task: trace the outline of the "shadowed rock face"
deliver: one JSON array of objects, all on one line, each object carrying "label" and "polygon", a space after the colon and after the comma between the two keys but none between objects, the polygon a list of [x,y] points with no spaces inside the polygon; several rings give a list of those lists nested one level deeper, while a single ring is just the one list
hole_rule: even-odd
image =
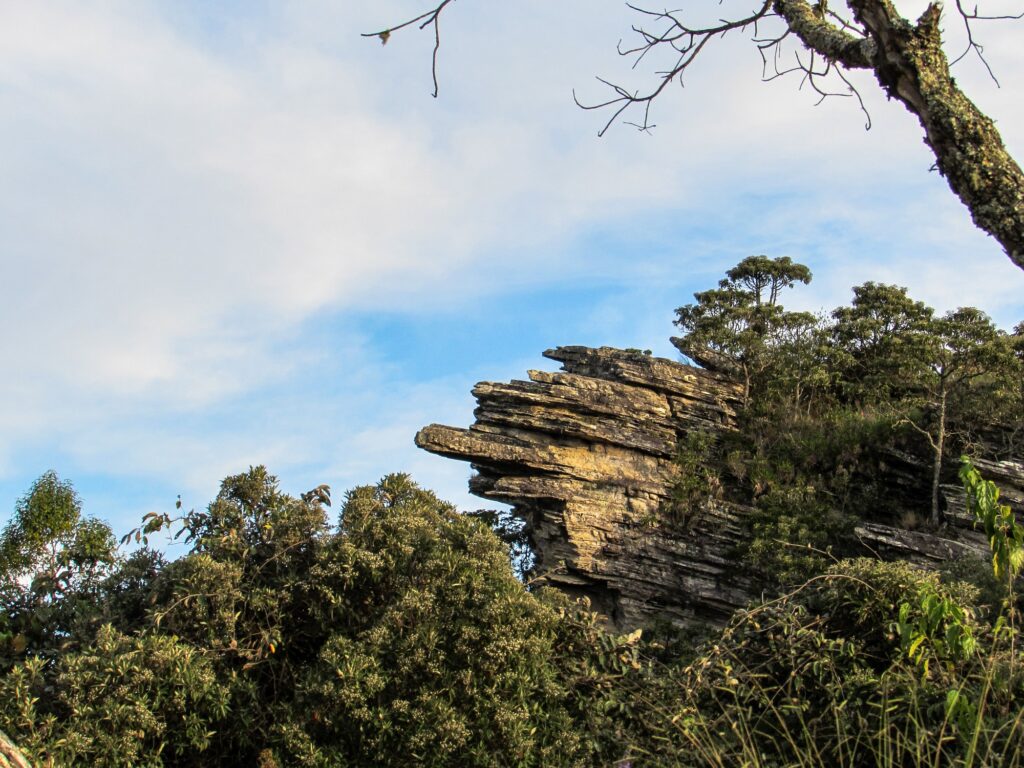
[{"label": "shadowed rock face", "polygon": [[[560,347],[543,354],[562,363],[563,373],[529,371],[529,381],[478,384],[473,391],[478,403],[473,426],[464,429],[431,424],[416,435],[417,445],[433,453],[471,462],[476,471],[469,488],[477,496],[513,505],[514,512],[526,520],[537,559],[537,569],[548,583],[576,596],[584,596],[618,628],[628,630],[660,618],[681,623],[720,623],[757,596],[755,583],[737,568],[734,552],[745,536],[744,518],[752,508],[716,500],[692,516],[684,530],[652,525],[667,502],[679,469],[673,460],[678,441],[693,429],[710,432],[734,430],[741,387],[723,375],[636,352],[608,348]],[[932,564],[967,552],[986,553],[984,538],[968,530],[953,539],[865,522],[857,531],[867,547],[881,555]],[[1011,462],[980,468],[1003,486],[1006,498],[1024,499],[1024,467]],[[951,487],[950,509],[963,508],[962,493]]]}]

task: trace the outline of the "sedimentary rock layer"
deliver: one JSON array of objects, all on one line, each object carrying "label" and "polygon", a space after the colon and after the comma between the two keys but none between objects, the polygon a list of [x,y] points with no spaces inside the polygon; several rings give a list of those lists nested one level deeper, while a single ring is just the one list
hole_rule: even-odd
[{"label": "sedimentary rock layer", "polygon": [[[529,371],[529,381],[478,384],[473,391],[478,403],[474,424],[467,429],[436,425],[425,427],[416,437],[417,445],[431,452],[472,463],[476,473],[469,485],[475,495],[512,505],[515,513],[526,520],[541,574],[551,584],[577,596],[584,596],[617,627],[628,630],[660,618],[679,623],[719,623],[755,597],[756,584],[737,567],[735,552],[746,536],[744,517],[753,511],[747,506],[721,501],[710,502],[679,527],[658,524],[679,470],[673,459],[678,441],[691,431],[717,432],[734,429],[741,388],[726,376],[641,353],[607,348],[560,347],[543,354],[562,363],[563,372]],[[971,551],[984,553],[984,541],[971,532],[955,538],[901,530],[867,522],[856,531],[867,547],[882,555],[932,563]],[[984,469],[998,477],[1007,497],[1024,496],[1024,467],[1006,463]]]}]

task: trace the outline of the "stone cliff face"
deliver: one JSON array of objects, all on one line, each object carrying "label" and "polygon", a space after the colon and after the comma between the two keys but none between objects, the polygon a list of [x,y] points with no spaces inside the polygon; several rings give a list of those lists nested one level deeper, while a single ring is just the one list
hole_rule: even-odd
[{"label": "stone cliff face", "polygon": [[[547,582],[571,594],[585,597],[618,628],[629,629],[661,618],[680,623],[721,623],[756,596],[756,584],[737,567],[734,552],[746,537],[744,521],[751,507],[715,500],[691,516],[684,529],[656,525],[679,471],[673,459],[678,441],[693,429],[712,432],[735,429],[740,386],[724,375],[636,352],[608,348],[560,347],[544,355],[562,363],[563,372],[529,371],[529,381],[478,384],[473,391],[478,403],[474,424],[468,429],[431,425],[418,432],[416,444],[433,453],[472,462],[476,473],[469,483],[473,494],[508,504],[526,521],[537,560],[537,570]],[[986,553],[983,537],[965,528],[955,537],[905,531],[867,522],[856,530],[864,545],[884,557],[898,557],[930,564],[969,552]],[[1024,466],[1007,462],[979,467],[1001,485],[1004,497],[1016,505],[1024,502]],[[952,521],[964,517],[962,492],[948,488]]]}]

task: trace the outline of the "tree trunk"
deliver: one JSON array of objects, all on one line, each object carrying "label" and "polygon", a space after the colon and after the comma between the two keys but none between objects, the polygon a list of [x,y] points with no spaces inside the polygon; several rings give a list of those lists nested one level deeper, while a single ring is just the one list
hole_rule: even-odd
[{"label": "tree trunk", "polygon": [[934,525],[938,525],[940,520],[939,498],[941,473],[944,449],[947,395],[945,378],[940,381],[939,415],[939,421],[937,437],[933,444],[934,452],[931,507],[931,520]]},{"label": "tree trunk", "polygon": [[1024,173],[1005,148],[993,121],[978,109],[959,88],[950,73],[948,58],[943,50],[940,27],[941,4],[932,2],[915,24],[900,16],[891,0],[847,0],[855,19],[868,36],[863,38],[831,25],[805,0],[773,0],[774,9],[808,48],[849,69],[871,69],[889,98],[896,99],[917,116],[925,132],[924,140],[934,154],[936,167],[971,214],[974,224],[994,237],[1017,266],[1024,267]]},{"label": "tree trunk", "polygon": [[14,743],[0,730],[0,768],[31,768],[31,765]]}]

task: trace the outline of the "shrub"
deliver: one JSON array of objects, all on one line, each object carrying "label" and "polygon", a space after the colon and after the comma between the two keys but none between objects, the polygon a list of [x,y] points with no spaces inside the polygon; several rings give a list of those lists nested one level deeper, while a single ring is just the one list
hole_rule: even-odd
[{"label": "shrub", "polygon": [[820,498],[814,487],[775,488],[757,500],[757,512],[750,518],[751,538],[742,554],[744,562],[775,588],[795,585],[820,572],[829,564],[832,548],[840,553],[849,548],[856,520],[853,516],[838,512]]},{"label": "shrub", "polygon": [[19,735],[23,746],[40,764],[71,765],[99,765],[115,767],[195,765],[198,757],[208,749],[228,706],[227,692],[205,654],[171,637],[150,635],[137,638],[126,637],[108,625],[99,631],[94,646],[61,658],[52,674],[47,674],[40,659],[29,660],[15,667],[0,682],[0,719],[11,732]]},{"label": "shrub", "polygon": [[[652,756],[658,764],[731,766],[1020,765],[1024,734],[1020,703],[1024,698],[1024,678],[1007,645],[975,623],[968,603],[977,593],[969,586],[943,587],[934,574],[907,565],[860,559],[841,562],[790,594],[739,614],[678,677],[679,695],[661,714],[663,746]],[[927,640],[934,663],[926,675],[908,654],[898,623],[918,626],[937,596],[948,606]],[[943,643],[948,629],[956,623],[978,640],[976,647]]]},{"label": "shrub", "polygon": [[675,528],[688,529],[695,522],[695,518],[709,501],[720,496],[722,491],[720,479],[714,465],[715,444],[711,434],[700,431],[691,431],[678,443],[675,456],[676,478],[670,490],[670,498],[661,511],[659,523],[663,521]]},{"label": "shrub", "polygon": [[619,638],[603,630],[594,614],[554,593],[531,593],[510,568],[507,547],[477,518],[462,515],[402,474],[348,493],[336,531],[327,529],[325,489],[297,500],[280,493],[273,477],[260,467],[226,480],[216,500],[204,511],[146,518],[140,538],[174,525],[192,549],[170,564],[145,549],[121,562],[105,583],[100,611],[113,621],[54,663],[37,656],[16,665],[0,681],[0,726],[35,759],[59,765],[162,766],[185,765],[438,765],[585,766],[612,762],[628,753],[634,720],[625,682],[647,675],[639,633]]}]

